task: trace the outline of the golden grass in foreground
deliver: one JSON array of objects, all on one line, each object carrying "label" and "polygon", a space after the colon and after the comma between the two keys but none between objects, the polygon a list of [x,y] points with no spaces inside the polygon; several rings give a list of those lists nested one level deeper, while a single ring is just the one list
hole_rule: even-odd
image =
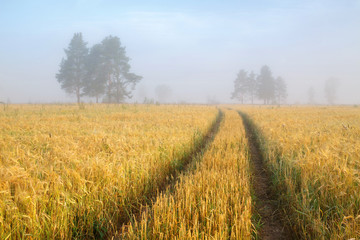
[{"label": "golden grass in foreground", "polygon": [[250,239],[252,230],[251,217],[251,206],[249,166],[245,133],[241,118],[235,111],[226,111],[218,133],[201,160],[197,162],[194,172],[182,175],[173,190],[159,195],[152,207],[143,213],[141,221],[133,224],[126,231],[127,238],[132,239]]},{"label": "golden grass in foreground", "polygon": [[339,239],[360,238],[360,109],[352,107],[292,107],[280,108],[238,107],[247,114],[259,128],[264,138],[263,146],[269,163],[276,177],[276,185],[281,188],[284,193],[282,197],[288,205],[287,210],[290,222],[298,234],[307,239]]},{"label": "golden grass in foreground", "polygon": [[100,238],[119,229],[118,223],[126,220],[133,210],[139,207],[161,185],[172,170],[182,164],[179,160],[190,152],[208,130],[217,115],[217,111],[214,107],[194,106],[157,106],[135,105],[87,105],[81,109],[74,105],[11,105],[5,110],[0,110],[0,239],[12,238],[43,239]]}]

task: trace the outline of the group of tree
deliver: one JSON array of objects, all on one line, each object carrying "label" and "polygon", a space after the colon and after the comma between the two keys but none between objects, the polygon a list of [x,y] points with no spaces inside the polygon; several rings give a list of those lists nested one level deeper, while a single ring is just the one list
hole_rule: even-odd
[{"label": "group of tree", "polygon": [[274,78],[271,71],[269,67],[265,65],[261,69],[259,74],[255,74],[252,70],[249,74],[246,70],[241,69],[237,75],[237,77],[234,82],[234,90],[231,97],[232,99],[236,99],[243,103],[250,101],[252,105],[256,99],[262,100],[264,104],[279,104],[284,103],[287,97],[287,87],[284,79],[280,77]]},{"label": "group of tree", "polygon": [[[339,80],[333,77],[327,79],[324,84],[324,94],[326,102],[330,105],[334,105],[337,99],[337,93],[339,82]],[[313,87],[311,86],[308,90],[308,104],[312,105],[317,104],[315,100],[315,91]]]},{"label": "group of tree", "polygon": [[68,93],[76,96],[78,104],[80,101],[80,97],[85,96],[96,98],[97,103],[102,96],[104,102],[114,102],[118,103],[122,102],[127,98],[131,98],[131,93],[134,89],[136,84],[142,79],[142,77],[130,72],[130,68],[129,59],[126,55],[125,47],[122,46],[119,38],[111,35],[103,39],[101,43],[96,44],[89,49],[86,42],[83,40],[82,33],[75,33],[68,46],[65,50],[66,57],[62,59],[59,72],[56,75],[57,80],[60,84],[62,89]]}]

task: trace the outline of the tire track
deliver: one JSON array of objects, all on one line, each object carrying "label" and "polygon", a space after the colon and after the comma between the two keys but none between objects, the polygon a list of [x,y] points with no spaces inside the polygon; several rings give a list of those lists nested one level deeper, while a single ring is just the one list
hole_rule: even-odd
[{"label": "tire track", "polygon": [[252,186],[255,197],[255,213],[259,218],[261,226],[258,230],[257,238],[269,240],[295,239],[295,237],[284,224],[283,219],[279,210],[279,202],[275,193],[271,191],[272,187],[271,174],[264,161],[254,125],[245,113],[239,112],[239,114],[242,118],[244,125],[249,148],[250,162],[252,173]]},{"label": "tire track", "polygon": [[213,142],[214,138],[218,131],[224,116],[224,113],[219,109],[217,114],[216,119],[209,130],[205,135],[204,138],[198,146],[191,152],[179,161],[183,164],[177,168],[175,168],[171,171],[166,180],[157,186],[157,191],[152,193],[151,195],[147,196],[147,201],[142,203],[143,207],[137,207],[131,210],[131,214],[128,214],[127,218],[123,219],[118,223],[120,232],[113,237],[110,237],[110,239],[121,239],[126,234],[127,228],[133,221],[133,217],[138,220],[140,220],[141,216],[144,211],[148,211],[152,206],[155,201],[158,194],[168,189],[172,189],[178,180],[178,176],[182,173],[192,170],[192,163],[203,155],[209,145]]}]

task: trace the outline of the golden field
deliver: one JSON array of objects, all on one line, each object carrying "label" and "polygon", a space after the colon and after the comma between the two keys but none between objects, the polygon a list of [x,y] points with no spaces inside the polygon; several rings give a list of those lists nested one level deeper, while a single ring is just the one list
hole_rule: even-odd
[{"label": "golden field", "polygon": [[173,188],[159,195],[151,208],[144,212],[140,221],[135,223],[127,229],[127,238],[132,239],[250,239],[253,230],[251,220],[252,206],[250,190],[250,176],[247,143],[241,118],[237,112],[227,110],[218,132],[213,141],[204,154],[201,160],[197,161],[192,173],[183,174]]},{"label": "golden field", "polygon": [[182,159],[196,148],[215,120],[218,110],[214,107],[192,106],[107,105],[85,105],[81,106],[69,105],[12,105],[0,110],[0,239],[39,239],[102,238],[120,229],[119,223],[129,220],[132,213],[148,200],[164,182],[170,173],[182,167]]},{"label": "golden field", "polygon": [[347,239],[360,237],[360,109],[355,107],[236,107],[246,113],[258,131],[258,137],[261,143],[266,160],[274,175],[273,180],[279,194],[281,203],[287,206],[283,209],[288,223],[297,234],[299,238],[310,239]]},{"label": "golden field", "polygon": [[[275,193],[276,197],[270,201],[277,205],[286,226],[290,227],[293,238],[306,239],[356,239],[360,237],[360,109],[355,107],[291,107],[224,105],[218,109],[214,106],[186,105],[90,105],[9,105],[0,109],[0,239],[218,239],[254,239],[263,238],[261,228],[267,220],[260,215],[255,202],[260,201],[254,186],[254,179],[260,175],[254,171],[254,139],[246,138],[255,132],[264,161],[259,164],[272,175],[268,182],[273,182],[263,191]],[[245,124],[238,111],[246,115]]]}]

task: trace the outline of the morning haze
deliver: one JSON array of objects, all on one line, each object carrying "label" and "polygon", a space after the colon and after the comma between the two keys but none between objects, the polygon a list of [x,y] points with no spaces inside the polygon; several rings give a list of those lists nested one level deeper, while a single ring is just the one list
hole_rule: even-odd
[{"label": "morning haze", "polygon": [[[309,103],[309,93],[313,103],[323,104],[329,102],[326,93],[326,87],[329,80],[336,82],[336,97],[333,104],[360,104],[360,29],[358,25],[360,21],[360,1],[229,1],[222,3],[215,1],[183,1],[176,3],[165,1],[95,1],[27,1],[19,2],[9,1],[0,3],[0,101],[16,103],[33,103],[76,102],[76,96],[67,94],[61,88],[56,78],[61,60],[66,56],[64,51],[68,46],[75,33],[81,32],[88,49],[110,35],[119,37],[122,46],[126,47],[126,54],[130,59],[131,71],[142,77],[132,93],[133,97],[125,102],[142,102],[146,99],[164,102],[225,103],[234,103],[239,101],[230,98],[234,88],[234,82],[240,69],[259,74],[262,66],[268,65],[275,77],[280,76],[286,81],[288,96],[285,103]],[[82,101],[95,102],[95,98],[83,97]]]}]

